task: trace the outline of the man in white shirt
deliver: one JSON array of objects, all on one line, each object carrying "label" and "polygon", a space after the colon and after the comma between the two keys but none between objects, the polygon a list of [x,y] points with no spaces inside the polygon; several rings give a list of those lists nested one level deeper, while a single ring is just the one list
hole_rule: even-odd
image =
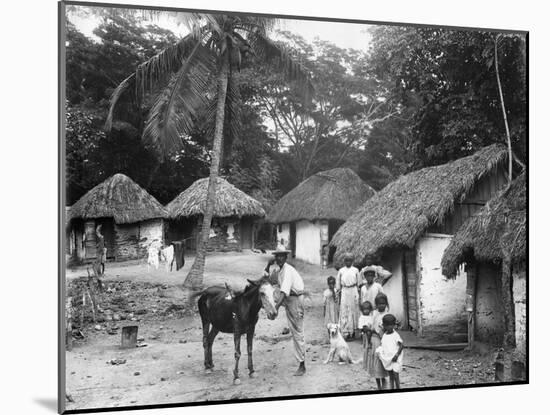
[{"label": "man in white shirt", "polygon": [[[296,376],[301,376],[306,372],[305,363],[304,316],[304,304],[303,300],[304,284],[303,280],[295,268],[286,262],[289,251],[279,247],[273,253],[274,259],[270,260],[265,269],[265,275],[270,277],[272,281],[276,280],[280,288],[280,296],[275,306],[277,311],[281,305],[284,305],[294,346],[294,354],[299,363],[299,369],[293,374]],[[278,266],[270,272],[270,266],[274,264]]]}]

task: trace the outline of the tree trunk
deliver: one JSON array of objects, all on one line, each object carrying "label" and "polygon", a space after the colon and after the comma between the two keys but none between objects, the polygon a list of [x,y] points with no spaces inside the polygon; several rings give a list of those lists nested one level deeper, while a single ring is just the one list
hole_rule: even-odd
[{"label": "tree trunk", "polygon": [[205,211],[203,216],[200,239],[196,249],[196,256],[190,271],[185,280],[184,287],[194,290],[201,289],[203,284],[203,276],[206,257],[206,253],[208,244],[216,194],[217,180],[219,174],[219,170],[223,140],[223,131],[225,111],[225,104],[227,91],[229,72],[229,64],[227,57],[223,56],[219,74],[218,75],[218,92],[216,112],[216,121],[213,141],[213,145]]},{"label": "tree trunk", "polygon": [[504,121],[507,140],[508,152],[508,178],[509,184],[512,180],[512,165],[513,155],[512,151],[511,140],[507,118],[502,89],[499,73],[498,58],[498,35],[494,40],[494,48],[495,70],[496,76],[501,106]]}]

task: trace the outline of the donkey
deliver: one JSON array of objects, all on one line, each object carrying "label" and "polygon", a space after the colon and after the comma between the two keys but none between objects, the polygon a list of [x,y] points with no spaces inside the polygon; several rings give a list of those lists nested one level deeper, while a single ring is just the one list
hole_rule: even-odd
[{"label": "donkey", "polygon": [[249,376],[254,379],[257,375],[253,369],[252,347],[255,328],[258,318],[259,309],[263,307],[267,314],[268,318],[272,320],[276,318],[277,314],[274,297],[274,288],[266,277],[255,281],[249,280],[244,292],[236,293],[227,287],[210,287],[202,291],[198,300],[198,307],[202,322],[203,334],[204,362],[206,373],[211,373],[214,366],[212,359],[212,347],[215,337],[220,331],[224,333],[233,333],[234,337],[235,354],[234,385],[240,384],[238,365],[241,354],[240,349],[241,336],[246,332]]}]

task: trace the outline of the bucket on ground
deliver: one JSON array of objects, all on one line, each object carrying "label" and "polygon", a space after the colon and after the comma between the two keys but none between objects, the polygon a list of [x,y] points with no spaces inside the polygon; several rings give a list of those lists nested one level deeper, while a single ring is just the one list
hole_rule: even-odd
[{"label": "bucket on ground", "polygon": [[135,348],[137,344],[137,342],[138,326],[126,326],[122,328],[121,348]]}]

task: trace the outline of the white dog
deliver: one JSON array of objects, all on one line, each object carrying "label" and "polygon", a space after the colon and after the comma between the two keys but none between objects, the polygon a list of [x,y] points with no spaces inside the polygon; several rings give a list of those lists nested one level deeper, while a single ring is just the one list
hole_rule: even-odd
[{"label": "white dog", "polygon": [[349,346],[344,339],[340,331],[340,324],[330,323],[326,326],[329,332],[330,340],[330,349],[327,358],[324,362],[324,364],[328,364],[329,362],[334,360],[335,357],[337,357],[340,363],[350,363],[354,364],[358,362],[352,360],[351,352]]}]

